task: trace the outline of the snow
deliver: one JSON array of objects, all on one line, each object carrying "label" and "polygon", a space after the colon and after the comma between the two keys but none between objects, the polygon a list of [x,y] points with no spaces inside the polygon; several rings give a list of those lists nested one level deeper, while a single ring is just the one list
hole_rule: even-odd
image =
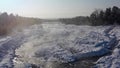
[{"label": "snow", "polygon": [[116,34],[117,39],[116,42],[117,44],[112,52],[112,54],[107,56],[101,57],[96,63],[95,68],[120,68],[120,47],[119,49],[120,45],[120,41],[119,43],[120,39],[120,27],[119,26],[115,27],[112,31]]},{"label": "snow", "polygon": [[[65,63],[74,62],[81,59],[86,58],[98,56],[102,56],[96,63],[97,64],[93,67],[102,68],[115,68],[119,66],[120,65],[120,61],[116,61],[120,59],[119,55],[120,53],[119,47],[120,47],[119,43],[120,31],[119,32],[120,27],[118,26],[85,26],[67,25],[59,23],[47,23],[49,22],[41,24],[33,25],[27,28],[20,32],[17,32],[16,30],[16,34],[13,35],[5,38],[1,38],[0,41],[0,68],[5,68],[5,66],[9,68],[28,68],[33,66],[37,66],[42,68],[46,68],[46,66],[48,66],[47,68],[52,68],[52,63],[58,62],[59,63]],[[107,56],[104,56],[102,55],[105,55],[112,52],[112,54]]]},{"label": "snow", "polygon": [[23,41],[23,37],[20,35],[15,35],[17,36],[12,36],[0,39],[2,40],[0,44],[0,68],[12,68],[14,65],[12,61],[14,59],[15,53],[15,49],[20,46],[23,42],[21,41]]}]

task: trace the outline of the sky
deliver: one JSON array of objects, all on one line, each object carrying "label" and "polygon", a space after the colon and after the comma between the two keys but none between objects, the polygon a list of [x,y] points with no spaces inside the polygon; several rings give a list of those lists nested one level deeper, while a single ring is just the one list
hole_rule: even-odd
[{"label": "sky", "polygon": [[6,12],[20,15],[21,16],[30,17],[45,18],[66,18],[78,16],[88,16],[96,9],[104,9],[108,7],[116,6],[120,7],[120,0],[0,0],[0,12]]}]

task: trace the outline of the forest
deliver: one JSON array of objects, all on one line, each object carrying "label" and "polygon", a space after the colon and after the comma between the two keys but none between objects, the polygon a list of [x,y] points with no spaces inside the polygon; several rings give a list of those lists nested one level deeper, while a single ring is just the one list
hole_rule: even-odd
[{"label": "forest", "polygon": [[66,19],[67,18],[58,19],[65,24],[69,24],[82,25],[89,25],[96,26],[103,25],[107,25],[120,24],[120,8],[116,6],[114,6],[111,8],[112,7],[107,8],[104,10],[100,9],[96,9],[95,11],[90,14],[90,16],[84,17],[85,16],[80,16],[72,18],[68,18]]},{"label": "forest", "polygon": [[4,13],[0,13],[0,35],[6,35],[11,33],[9,32],[13,32],[11,31],[17,27],[21,27],[19,26],[26,27],[33,24],[41,23],[41,19],[36,18],[32,18],[24,17],[12,14],[8,14],[7,12],[2,12]]}]

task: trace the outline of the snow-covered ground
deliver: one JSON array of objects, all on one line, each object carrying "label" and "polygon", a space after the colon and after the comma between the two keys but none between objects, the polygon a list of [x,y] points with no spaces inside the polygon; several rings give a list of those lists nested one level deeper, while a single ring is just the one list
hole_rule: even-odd
[{"label": "snow-covered ground", "polygon": [[[33,68],[37,67],[44,68],[56,68],[58,67],[54,65],[57,63],[73,63],[77,61],[79,61],[84,58],[99,57],[100,55],[100,59],[98,59],[93,67],[102,68],[115,68],[120,67],[120,62],[118,61],[120,58],[120,45],[119,41],[120,33],[120,27],[118,26],[93,26],[85,26],[67,25],[62,24],[55,22],[57,23],[45,23],[37,25],[33,25],[28,28],[27,28],[20,32],[15,32],[17,33],[13,35],[5,38],[1,38],[0,41],[0,68],[28,68],[33,67]],[[71,67],[66,67],[69,68]]]},{"label": "snow-covered ground", "polygon": [[116,35],[117,38],[116,45],[112,51],[112,54],[110,55],[104,56],[99,59],[96,63],[95,67],[100,68],[120,68],[120,27],[118,27],[120,26],[116,27],[112,30]]}]

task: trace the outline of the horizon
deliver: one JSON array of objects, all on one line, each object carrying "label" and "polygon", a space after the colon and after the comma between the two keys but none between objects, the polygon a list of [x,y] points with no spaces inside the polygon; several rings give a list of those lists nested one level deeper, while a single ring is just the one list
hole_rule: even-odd
[{"label": "horizon", "polygon": [[120,7],[120,1],[118,0],[88,0],[90,1],[86,0],[3,0],[1,1],[0,2],[0,12],[7,12],[9,14],[11,13],[21,15],[19,16],[29,17],[40,18],[47,19],[45,18],[49,19],[64,18],[69,18],[79,16],[88,16],[96,9],[104,9],[109,7],[116,6]]}]

